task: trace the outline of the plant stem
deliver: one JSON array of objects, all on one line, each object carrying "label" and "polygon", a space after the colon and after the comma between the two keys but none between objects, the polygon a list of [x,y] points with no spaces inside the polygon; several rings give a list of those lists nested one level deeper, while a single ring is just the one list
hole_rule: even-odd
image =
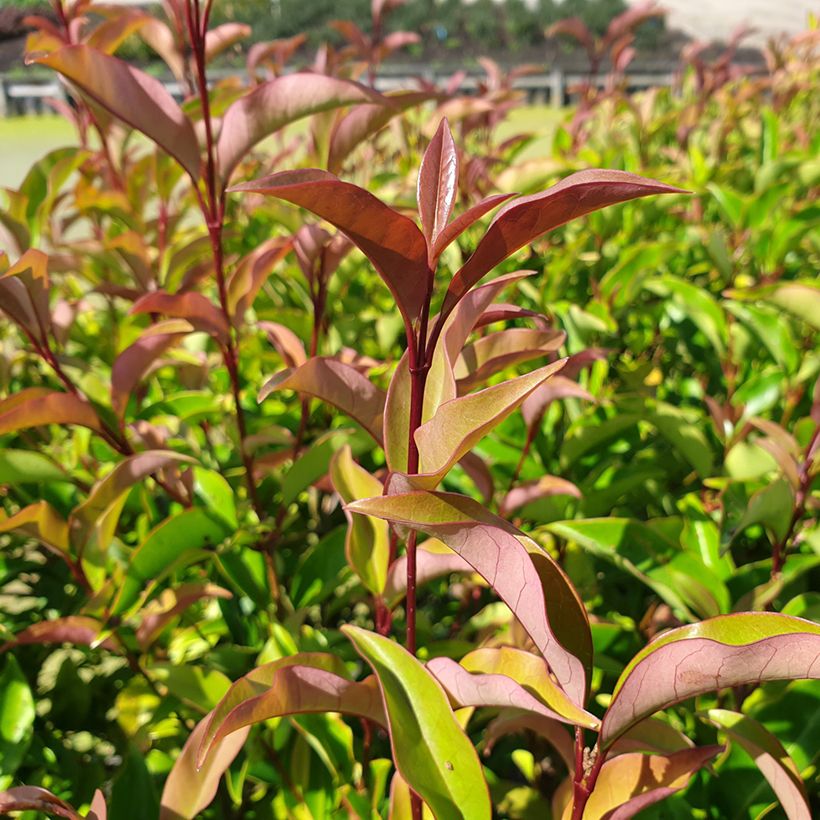
[{"label": "plant stem", "polygon": [[585,754],[588,750],[584,746],[584,739],[583,730],[576,728],[575,741],[576,767],[573,784],[573,804],[571,820],[582,820],[586,805],[595,787],[602,766],[606,757],[606,752],[602,753],[596,743],[588,759]]}]

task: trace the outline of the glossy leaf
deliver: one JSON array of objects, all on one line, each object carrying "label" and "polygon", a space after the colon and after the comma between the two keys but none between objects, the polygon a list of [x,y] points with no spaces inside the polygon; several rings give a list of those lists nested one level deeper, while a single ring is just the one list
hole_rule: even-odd
[{"label": "glossy leaf", "polygon": [[48,55],[31,58],[30,62],[46,65],[60,73],[92,100],[117,118],[143,133],[179,162],[195,181],[199,177],[200,155],[199,145],[192,124],[159,80],[134,68],[120,59],[101,53],[86,45],[70,45]]},{"label": "glossy leaf", "polygon": [[384,710],[374,677],[359,683],[351,681],[343,663],[337,656],[324,653],[299,653],[258,667],[234,683],[212,713],[202,737],[197,754],[197,766],[202,766],[211,754],[214,745],[241,728],[279,716],[292,714],[331,711],[357,715],[373,721],[380,725],[386,725]]},{"label": "glossy leaf", "polygon": [[[543,588],[541,576],[516,530],[469,498],[450,493],[432,493],[418,491],[358,501],[348,506],[351,510],[384,518],[394,523],[419,530],[440,539],[469,563],[492,587],[498,595],[510,608],[548,663],[562,688],[577,705],[585,701],[586,676],[583,663],[564,648],[555,636],[550,620],[559,614],[548,610],[549,602],[560,597],[555,590]],[[556,567],[555,584],[568,586],[566,593],[572,598],[575,594],[565,576]],[[584,632],[583,622],[575,625]],[[544,560],[551,561],[544,553]]]},{"label": "glossy leaf", "polygon": [[427,294],[432,286],[432,274],[427,265],[427,251],[424,237],[414,222],[386,205],[363,188],[343,181],[328,172],[316,169],[280,172],[230,189],[236,192],[254,192],[284,199],[310,211],[343,231],[370,260],[392,293],[408,324],[419,316]]},{"label": "glossy leaf", "polygon": [[539,479],[521,484],[509,491],[501,503],[499,513],[504,516],[540,499],[557,495],[565,495],[581,499],[582,494],[579,488],[570,481],[554,476],[544,476]]},{"label": "glossy leaf", "polygon": [[427,147],[421,161],[417,184],[418,209],[423,231],[429,248],[433,248],[439,235],[449,222],[458,188],[459,164],[457,150],[447,120],[443,118],[437,130]]},{"label": "glossy leaf", "polygon": [[0,511],[0,533],[17,532],[28,537],[34,537],[46,546],[59,554],[66,555],[69,551],[69,531],[68,524],[47,501],[41,500],[25,507],[9,517],[4,511]]},{"label": "glossy leaf", "polygon": [[820,626],[806,620],[773,613],[743,613],[723,616],[669,631],[652,641],[632,659],[620,677],[602,725],[601,743],[606,749],[624,732],[643,718],[682,700],[714,690],[770,680],[820,678]]},{"label": "glossy leaf", "polygon": [[521,709],[534,712],[555,720],[597,730],[600,722],[597,718],[574,704],[564,692],[551,680],[549,668],[542,657],[511,647],[477,649],[469,653],[458,664],[447,658],[434,658],[426,665],[452,697],[458,707],[483,706]]},{"label": "glossy leaf", "polygon": [[250,26],[240,23],[230,22],[214,27],[206,32],[205,41],[205,55],[208,62],[241,40],[251,36],[252,30]]},{"label": "glossy leaf", "polygon": [[708,720],[722,730],[727,737],[740,746],[751,756],[777,796],[789,820],[811,820],[811,810],[809,806],[805,785],[795,764],[776,737],[757,721],[745,715],[725,709],[710,709],[707,713]]},{"label": "glossy leaf", "polygon": [[[693,774],[723,749],[719,746],[707,746],[680,751],[666,756],[632,753],[620,755],[604,763],[583,815],[583,820],[626,820],[646,808],[685,788],[689,783]],[[568,806],[563,814],[563,820],[569,820],[572,806]]]},{"label": "glossy leaf", "polygon": [[0,674],[0,773],[4,778],[11,778],[24,761],[34,733],[35,709],[35,699],[25,675],[13,654],[3,658],[2,670]]},{"label": "glossy leaf", "polygon": [[217,145],[219,172],[225,185],[238,164],[259,141],[288,124],[311,114],[351,104],[381,102],[381,96],[359,84],[342,79],[316,74],[296,73],[276,78],[261,84],[232,104],[224,115]]},{"label": "glossy leaf", "polygon": [[382,439],[382,417],[384,410],[385,394],[356,369],[335,359],[327,357],[314,357],[299,367],[283,371],[273,377],[263,386],[258,398],[261,402],[274,391],[288,389],[323,400],[355,419],[379,444]]},{"label": "glossy leaf", "polygon": [[193,291],[173,294],[160,291],[155,291],[140,298],[131,309],[131,313],[157,313],[187,320],[196,329],[209,334],[222,344],[226,343],[230,333],[229,325],[222,311],[207,298],[201,294]]},{"label": "glossy leaf", "polygon": [[46,455],[35,451],[7,448],[3,448],[0,452],[0,484],[13,485],[24,483],[67,481],[69,477],[62,467]]},{"label": "glossy leaf", "polygon": [[487,273],[518,249],[545,233],[573,219],[607,206],[644,196],[661,193],[681,193],[680,189],[622,171],[589,170],[575,173],[544,192],[515,200],[503,207],[496,216],[472,255],[456,274],[448,287],[441,315],[447,315],[461,298]]},{"label": "glossy leaf", "polygon": [[0,403],[0,435],[37,426],[52,424],[61,425],[76,425],[86,427],[98,433],[102,432],[102,425],[91,405],[74,394],[33,388],[23,390]]},{"label": "glossy leaf", "polygon": [[413,478],[414,485],[426,489],[432,489],[442,480],[451,467],[489,432],[518,407],[532,391],[562,368],[563,360],[527,374],[463,397],[446,402],[439,407],[435,416],[416,431],[415,438],[420,453],[421,475]]},{"label": "glossy leaf", "polygon": [[48,257],[38,249],[28,249],[17,262],[0,275],[0,309],[38,341],[42,343],[47,341],[47,333],[52,324],[49,306],[50,282],[47,270]]},{"label": "glossy leaf", "polygon": [[[348,562],[370,592],[381,597],[387,580],[390,545],[389,525],[385,521],[346,511],[348,526],[345,548]],[[349,446],[345,445],[336,452],[330,464],[330,476],[334,489],[345,503],[380,494],[383,490],[382,483],[354,461]]]},{"label": "glossy leaf", "polygon": [[34,811],[71,820],[82,820],[82,816],[67,803],[57,797],[46,789],[32,786],[17,786],[0,793],[0,812],[5,813],[23,811]]},{"label": "glossy leaf", "polygon": [[292,249],[294,242],[290,239],[275,238],[263,243],[240,261],[227,283],[227,304],[235,325],[239,326],[243,320],[245,313],[252,305],[258,293],[277,265]]},{"label": "glossy leaf", "polygon": [[306,363],[307,359],[304,346],[300,338],[288,328],[278,323],[265,321],[257,323],[259,327],[265,331],[269,339],[287,367],[296,368]]},{"label": "glossy leaf", "polygon": [[473,746],[454,716],[444,692],[436,681],[410,653],[391,640],[359,628],[348,625],[341,628],[376,674],[384,701],[394,759],[397,769],[408,784],[429,806],[438,820],[489,820],[492,814],[489,794],[478,757]]},{"label": "glossy leaf", "polygon": [[192,820],[209,806],[216,794],[222,776],[238,754],[248,737],[250,726],[240,729],[213,745],[205,761],[198,768],[196,756],[213,715],[213,711],[200,721],[188,737],[165,782],[161,799],[160,820]]},{"label": "glossy leaf", "polygon": [[110,637],[99,640],[104,630],[102,623],[91,617],[73,615],[51,620],[38,622],[15,634],[14,638],[0,647],[0,651],[5,651],[18,645],[41,644],[60,644],[65,643],[88,646],[100,646],[111,651],[119,651],[119,643]]},{"label": "glossy leaf", "polygon": [[460,214],[442,229],[437,235],[431,249],[431,263],[439,258],[442,252],[466,230],[488,213],[515,195],[511,194],[494,194],[483,199]]}]

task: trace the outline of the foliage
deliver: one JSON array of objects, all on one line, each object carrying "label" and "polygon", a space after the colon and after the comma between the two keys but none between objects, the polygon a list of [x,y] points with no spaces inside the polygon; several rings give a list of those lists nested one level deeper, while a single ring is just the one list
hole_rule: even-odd
[{"label": "foliage", "polygon": [[[248,31],[209,25],[210,2],[168,0],[163,18],[112,8],[84,22],[82,0],[30,36],[31,59],[70,80],[75,104],[61,109],[76,127],[79,145],[53,151],[34,166],[0,213],[0,308],[9,320],[0,330],[3,629],[0,683],[0,813],[33,809],[65,817],[414,817],[503,817],[756,816],[781,809],[789,819],[810,817],[818,690],[818,450],[820,415],[816,214],[817,168],[816,30],[770,49],[768,74],[749,78],[691,48],[677,90],[627,96],[619,67],[558,131],[550,158],[521,161],[525,137],[499,142],[495,127],[519,100],[508,77],[491,60],[476,98],[433,87],[384,97],[362,82],[390,50],[408,42],[378,28],[395,3],[373,2],[369,29],[340,24],[347,46],[320,48],[314,73],[283,73],[296,42],[271,42],[248,53],[248,86],[233,78],[208,83],[207,63]],[[187,92],[181,105],[150,77],[114,55],[129,33],[139,35],[164,58]],[[633,35],[629,18],[620,34],[587,35],[592,59]]]}]

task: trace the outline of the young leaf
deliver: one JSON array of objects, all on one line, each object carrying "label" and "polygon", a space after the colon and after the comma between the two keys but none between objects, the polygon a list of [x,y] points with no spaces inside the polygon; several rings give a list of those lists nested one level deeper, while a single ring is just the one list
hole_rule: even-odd
[{"label": "young leaf", "polygon": [[761,612],[727,615],[671,630],[652,641],[632,659],[620,677],[602,724],[600,740],[603,749],[607,748],[622,734],[641,719],[688,698],[718,689],[771,680],[806,678],[820,679],[820,626],[802,619],[774,613]]},{"label": "young leaf", "polygon": [[36,388],[28,388],[18,392],[0,403],[0,435],[37,426],[50,424],[83,426],[99,433],[103,433],[103,427],[96,413],[90,404],[73,394]]},{"label": "young leaf", "polygon": [[114,116],[145,134],[161,148],[176,159],[195,181],[199,178],[200,155],[199,145],[192,124],[160,81],[116,58],[102,53],[86,45],[70,45],[45,56],[33,57],[29,61],[48,66],[59,72],[91,99]]},{"label": "young leaf", "polygon": [[343,231],[370,260],[393,295],[408,325],[418,317],[432,286],[432,274],[427,263],[427,250],[424,237],[414,222],[386,205],[363,188],[340,180],[332,174],[318,169],[306,169],[279,173],[230,188],[235,192],[254,192],[284,199],[310,211]]},{"label": "young leaf", "polygon": [[258,396],[260,402],[276,390],[290,389],[323,400],[355,419],[377,442],[381,444],[385,394],[356,369],[330,357],[315,357],[298,367],[282,371],[265,383]]},{"label": "young leaf", "polygon": [[707,713],[708,719],[750,755],[776,794],[789,820],[811,820],[811,810],[809,806],[805,786],[796,765],[776,737],[757,721],[745,715],[725,709],[710,709]]},{"label": "young leaf", "polygon": [[[666,756],[635,753],[619,755],[604,763],[583,814],[584,820],[627,820],[639,812],[687,786],[693,774],[722,750],[722,746],[704,746],[680,751]],[[563,812],[563,820],[569,820],[571,813],[571,803]]]},{"label": "young leaf", "polygon": [[[586,692],[586,675],[583,663],[559,643],[550,621],[568,615],[547,609],[548,602],[576,596],[569,581],[558,567],[552,577],[539,573],[527,549],[519,539],[518,531],[471,499],[451,493],[437,493],[418,491],[357,501],[349,505],[350,510],[384,518],[394,523],[416,529],[440,539],[469,563],[492,587],[498,595],[510,608],[548,663],[562,688],[577,705],[583,704]],[[589,627],[582,622],[574,624],[574,630],[589,633]],[[544,588],[542,578],[547,578],[557,589]],[[543,552],[544,561],[552,562]]]},{"label": "young leaf", "polygon": [[622,171],[588,170],[575,173],[544,192],[515,200],[501,209],[469,259],[456,274],[448,287],[441,313],[445,318],[456,304],[482,277],[514,252],[543,234],[571,220],[609,205],[649,195],[663,193],[683,193],[680,189]]},{"label": "young leaf", "polygon": [[227,283],[227,305],[235,325],[240,326],[244,318],[245,313],[252,305],[258,293],[274,268],[293,248],[293,239],[276,237],[265,242],[241,259]]},{"label": "young leaf", "polygon": [[0,653],[16,646],[35,644],[58,644],[67,643],[88,646],[100,646],[110,651],[120,651],[121,647],[114,638],[108,637],[101,641],[99,639],[104,628],[102,623],[91,617],[73,615],[46,621],[41,621],[30,626],[15,635],[12,640],[0,646]]},{"label": "young leaf", "polygon": [[457,707],[490,707],[513,708],[534,712],[555,720],[597,730],[600,722],[597,718],[574,704],[563,691],[551,680],[548,666],[542,657],[511,647],[478,649],[468,654],[458,664],[446,657],[435,658],[427,663],[427,668],[445,688]]},{"label": "young leaf", "polygon": [[531,392],[562,368],[564,359],[532,372],[472,394],[446,402],[439,407],[434,417],[415,431],[415,439],[420,453],[421,475],[412,479],[415,486],[425,489],[432,489],[442,480],[451,467],[489,432],[518,407]]},{"label": "young leaf", "polygon": [[428,145],[421,162],[417,184],[417,198],[419,214],[424,234],[429,248],[433,248],[439,235],[448,223],[458,189],[458,180],[459,166],[457,150],[446,117],[441,122],[434,136]]},{"label": "young leaf", "polygon": [[217,144],[218,168],[224,184],[228,182],[236,166],[259,141],[288,124],[311,114],[351,104],[383,102],[383,97],[355,82],[319,74],[296,73],[276,78],[261,84],[232,104],[226,111]]},{"label": "young leaf", "polygon": [[406,782],[429,806],[438,820],[489,820],[492,814],[489,794],[478,757],[473,746],[453,714],[444,691],[432,676],[409,652],[389,639],[350,625],[344,625],[342,630],[375,672],[383,697],[396,767]]},{"label": "young leaf", "polygon": [[4,511],[0,511],[0,533],[13,532],[19,532],[28,537],[34,537],[50,549],[62,556],[69,554],[69,531],[67,523],[47,501],[42,500],[29,505],[9,517]]},{"label": "young leaf", "polygon": [[82,820],[82,816],[67,803],[44,788],[29,786],[17,786],[0,793],[0,813],[5,814],[10,812],[33,811],[70,820]]},{"label": "young leaf", "polygon": [[[346,511],[348,526],[345,548],[348,562],[370,592],[381,597],[386,584],[390,549],[389,544],[390,536],[388,522]],[[330,476],[334,488],[344,503],[380,494],[383,490],[381,482],[356,463],[353,459],[350,447],[346,445],[335,453],[330,464]]]},{"label": "young leaf", "polygon": [[442,252],[466,230],[485,215],[516,194],[495,194],[485,198],[463,212],[441,230],[437,236],[431,248],[430,255],[430,261],[431,265],[438,259]]},{"label": "young leaf", "polygon": [[303,342],[294,332],[285,326],[274,322],[263,321],[258,323],[258,327],[264,330],[273,345],[285,364],[289,368],[296,368],[306,363],[307,358]]},{"label": "young leaf", "polygon": [[154,291],[140,298],[131,308],[131,313],[158,313],[187,320],[195,329],[208,333],[222,344],[226,343],[230,333],[230,329],[223,312],[206,297],[194,291],[172,294],[161,291]]},{"label": "young leaf", "polygon": [[374,677],[359,683],[351,681],[343,663],[337,656],[325,653],[298,653],[258,667],[234,683],[212,713],[202,736],[197,753],[197,766],[201,767],[209,757],[215,744],[239,729],[274,717],[291,714],[332,711],[358,715],[385,727],[386,719]]},{"label": "young leaf", "polygon": [[208,807],[216,794],[222,774],[226,771],[245,743],[250,727],[240,729],[214,745],[207,758],[200,767],[197,766],[196,755],[214,712],[212,712],[199,722],[187,739],[165,782],[161,799],[160,820],[192,820]]}]

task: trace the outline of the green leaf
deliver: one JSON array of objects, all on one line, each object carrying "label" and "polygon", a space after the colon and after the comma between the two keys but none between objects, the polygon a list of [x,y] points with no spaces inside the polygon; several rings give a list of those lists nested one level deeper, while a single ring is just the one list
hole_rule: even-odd
[{"label": "green leaf", "polygon": [[233,490],[228,482],[219,472],[196,466],[193,470],[194,480],[194,493],[214,515],[222,520],[230,530],[236,530],[238,526],[235,498]]},{"label": "green leaf", "polygon": [[8,654],[0,678],[0,785],[4,788],[11,783],[11,779],[25,758],[33,737],[33,726],[35,718],[35,704],[33,695],[27,680],[14,656]]},{"label": "green leaf", "polygon": [[708,477],[713,473],[713,456],[712,449],[703,431],[704,421],[691,413],[663,402],[658,402],[646,417],[684,458],[688,461],[701,477]]},{"label": "green leaf", "polygon": [[61,481],[71,480],[66,472],[55,462],[46,455],[33,451],[9,449],[1,449],[0,454],[0,484],[15,485],[26,483]]},{"label": "green leaf", "polygon": [[394,758],[398,770],[409,785],[430,807],[438,820],[489,820],[492,813],[488,790],[476,751],[453,714],[446,695],[438,683],[410,653],[389,639],[347,624],[341,628],[376,674],[384,700]]},{"label": "green leaf", "polygon": [[747,528],[756,524],[763,524],[779,543],[786,535],[790,527],[795,503],[794,491],[788,481],[784,479],[777,479],[751,496],[747,507],[735,530],[733,539],[743,532]]}]

